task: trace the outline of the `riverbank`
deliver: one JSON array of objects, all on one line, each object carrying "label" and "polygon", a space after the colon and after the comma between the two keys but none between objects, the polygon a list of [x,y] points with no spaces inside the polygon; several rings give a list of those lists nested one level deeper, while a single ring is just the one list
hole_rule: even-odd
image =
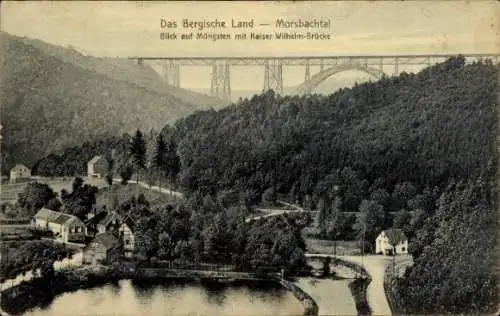
[{"label": "riverbank", "polygon": [[278,281],[283,287],[291,292],[301,303],[304,307],[304,316],[317,316],[319,311],[319,307],[313,298],[309,294],[304,291],[297,285],[290,281],[282,279]]},{"label": "riverbank", "polygon": [[76,269],[56,271],[53,277],[49,279],[38,278],[23,282],[2,292],[1,309],[6,312],[13,315],[20,314],[35,307],[43,307],[49,305],[57,295],[67,292],[72,292],[81,289],[85,289],[109,283],[117,283],[122,277],[118,271],[112,267],[103,267],[99,269],[78,268]]},{"label": "riverbank", "polygon": [[[146,267],[141,268],[134,265],[121,264],[113,266],[85,266],[57,271],[52,279],[48,280],[36,279],[28,282],[24,282],[2,293],[2,309],[10,314],[21,314],[30,309],[49,305],[60,294],[102,286],[108,284],[118,284],[120,280],[129,279],[138,284],[149,286],[153,283],[168,281],[183,283],[200,283],[219,284],[223,287],[227,285],[245,285],[270,286],[274,284],[287,290],[300,302],[303,307],[304,315],[311,316],[317,316],[320,309],[312,294],[307,292],[298,284],[292,280],[282,280],[278,274],[270,274],[266,276],[258,276],[252,273],[241,272],[163,269]],[[351,307],[358,315],[370,315],[370,310],[367,300],[366,289],[371,280],[367,272],[357,264],[332,257],[331,264],[333,274],[327,278],[352,280],[348,285],[348,291],[354,300],[356,311]]]}]

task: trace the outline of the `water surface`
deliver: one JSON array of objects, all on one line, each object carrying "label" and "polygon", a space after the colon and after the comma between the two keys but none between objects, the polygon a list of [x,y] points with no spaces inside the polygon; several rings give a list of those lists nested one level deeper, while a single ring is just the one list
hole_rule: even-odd
[{"label": "water surface", "polygon": [[259,285],[222,285],[213,283],[207,284],[200,284],[194,283],[186,284],[170,282],[156,285],[147,284],[138,284],[129,280],[122,280],[116,285],[107,285],[96,288],[82,290],[57,296],[47,307],[34,309],[24,314],[31,316],[81,316],[85,315],[100,316],[118,315],[123,316],[133,316],[146,315],[150,316],[181,315],[200,315],[215,316],[232,315],[236,316],[249,315],[274,315],[278,316],[293,315],[302,315],[304,309],[300,302],[289,292],[279,286]]}]

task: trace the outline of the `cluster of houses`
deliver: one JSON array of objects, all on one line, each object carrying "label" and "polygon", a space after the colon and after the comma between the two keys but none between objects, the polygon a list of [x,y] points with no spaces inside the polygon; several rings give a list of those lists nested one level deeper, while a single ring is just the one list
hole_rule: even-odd
[{"label": "cluster of houses", "polygon": [[[87,164],[87,176],[91,178],[102,178],[106,173],[108,164],[105,158],[102,156],[97,155],[92,158]],[[30,179],[32,176],[32,170],[23,164],[16,164],[10,171],[10,177],[9,177],[11,184],[23,179]]]},{"label": "cluster of houses", "polygon": [[135,221],[129,216],[121,216],[115,212],[108,212],[104,210],[89,213],[88,218],[84,221],[73,215],[54,211],[46,208],[43,208],[36,213],[32,220],[33,227],[39,230],[46,231],[50,231],[56,240],[66,243],[74,243],[85,244],[83,251],[83,262],[89,264],[95,264],[99,263],[108,264],[124,257],[131,257],[135,249]]},{"label": "cluster of houses", "polygon": [[[123,217],[116,213],[103,210],[99,212],[95,211],[90,213],[87,219],[83,221],[77,217],[72,215],[43,208],[33,217],[32,223],[35,228],[46,231],[50,231],[57,240],[67,243],[78,243],[85,244],[84,253],[84,263],[94,264],[99,263],[110,263],[124,256],[129,258],[134,251],[135,241],[134,235],[136,225],[132,217],[128,216]],[[375,240],[375,250],[376,254],[392,255],[408,253],[408,239],[401,229],[388,229],[381,232]],[[107,163],[103,156],[95,156],[87,164],[88,177],[101,178],[106,173]],[[31,177],[31,170],[22,164],[18,164],[11,171],[9,180],[14,181]]]}]

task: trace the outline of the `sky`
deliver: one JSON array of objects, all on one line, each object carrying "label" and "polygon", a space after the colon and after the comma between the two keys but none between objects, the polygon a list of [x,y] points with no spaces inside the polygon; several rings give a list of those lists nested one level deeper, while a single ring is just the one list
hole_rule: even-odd
[{"label": "sky", "polygon": [[[16,2],[2,1],[0,29],[14,35],[36,38],[52,44],[67,46],[72,46],[82,53],[97,56],[265,56],[342,55],[460,53],[498,53],[500,49],[500,3],[496,1],[471,1],[351,1],[307,2],[167,2]],[[233,19],[254,19],[256,24],[264,23],[270,26],[258,26],[253,32],[275,32],[275,19],[327,19],[331,21],[331,28],[322,31],[331,34],[331,40],[315,41],[201,41],[159,40],[161,18],[182,23],[182,19],[219,19],[229,22]],[[195,69],[183,69],[181,80],[188,81],[199,71]],[[239,70],[243,75],[254,76],[246,70]],[[189,32],[182,28],[176,28],[177,33]],[[239,31],[225,30],[234,34]]]}]

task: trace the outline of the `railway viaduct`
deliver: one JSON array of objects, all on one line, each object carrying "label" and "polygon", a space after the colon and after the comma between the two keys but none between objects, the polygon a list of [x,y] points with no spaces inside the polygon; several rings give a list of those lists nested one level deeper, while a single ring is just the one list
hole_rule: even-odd
[{"label": "railway viaduct", "polygon": [[[304,82],[296,88],[295,94],[307,94],[312,92],[316,86],[328,78],[344,71],[355,70],[366,72],[376,79],[384,75],[397,75],[402,67],[413,65],[424,67],[439,63],[456,56],[463,55],[468,63],[479,60],[490,59],[496,64],[499,60],[499,54],[458,54],[400,55],[341,56],[261,57],[128,57],[141,65],[160,66],[162,76],[166,83],[175,87],[180,87],[180,81],[181,67],[186,66],[211,67],[211,95],[224,99],[231,99],[231,80],[230,71],[232,66],[259,66],[264,68],[264,76],[263,91],[273,90],[278,94],[283,94],[283,68],[290,66],[299,66],[304,68]],[[311,74],[311,66],[319,67],[319,72]]]}]

